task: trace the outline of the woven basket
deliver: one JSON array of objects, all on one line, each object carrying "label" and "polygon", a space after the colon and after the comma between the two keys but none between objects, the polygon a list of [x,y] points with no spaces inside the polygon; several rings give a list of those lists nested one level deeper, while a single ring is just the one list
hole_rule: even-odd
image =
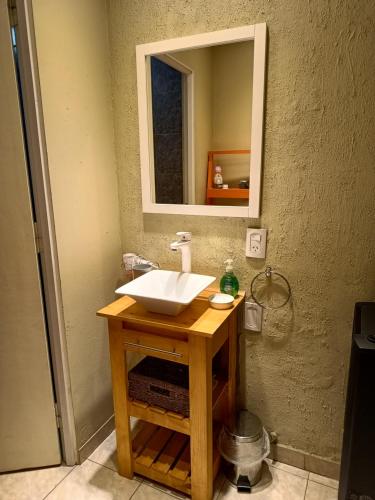
[{"label": "woven basket", "polygon": [[131,370],[128,375],[128,384],[129,396],[134,399],[153,405],[158,406],[167,410],[182,414],[187,417],[189,416],[189,372],[187,366],[164,360],[152,357],[146,357]]}]

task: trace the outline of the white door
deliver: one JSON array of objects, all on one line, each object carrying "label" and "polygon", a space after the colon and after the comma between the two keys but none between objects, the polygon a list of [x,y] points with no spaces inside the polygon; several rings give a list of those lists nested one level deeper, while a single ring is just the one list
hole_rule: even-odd
[{"label": "white door", "polygon": [[34,236],[33,217],[15,70],[12,49],[7,4],[7,0],[0,0],[0,281],[0,472],[53,465],[61,462],[59,438],[55,415],[53,391],[37,253]]}]

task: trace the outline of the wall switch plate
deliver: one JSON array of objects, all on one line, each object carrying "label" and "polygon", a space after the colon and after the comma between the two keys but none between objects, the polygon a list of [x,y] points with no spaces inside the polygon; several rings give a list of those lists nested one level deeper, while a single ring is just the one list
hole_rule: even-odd
[{"label": "wall switch plate", "polygon": [[263,308],[251,300],[246,300],[244,307],[244,329],[252,331],[260,332],[262,328],[262,322]]},{"label": "wall switch plate", "polygon": [[245,251],[246,257],[257,258],[265,259],[266,255],[267,231],[267,229],[256,229],[248,228],[246,238],[246,247]]}]

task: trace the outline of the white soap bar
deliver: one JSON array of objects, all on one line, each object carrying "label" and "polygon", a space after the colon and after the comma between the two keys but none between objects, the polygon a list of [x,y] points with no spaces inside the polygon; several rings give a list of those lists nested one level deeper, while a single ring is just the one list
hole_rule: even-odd
[{"label": "white soap bar", "polygon": [[232,307],[234,301],[234,297],[228,294],[218,293],[211,295],[208,299],[211,306],[212,307],[216,309],[227,309]]}]

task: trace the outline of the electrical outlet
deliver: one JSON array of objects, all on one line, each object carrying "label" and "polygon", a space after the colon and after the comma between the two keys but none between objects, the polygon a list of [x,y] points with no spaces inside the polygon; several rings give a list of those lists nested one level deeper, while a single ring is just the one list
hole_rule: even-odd
[{"label": "electrical outlet", "polygon": [[260,252],[261,248],[261,238],[259,233],[251,233],[250,236],[250,252],[256,254],[257,254]]},{"label": "electrical outlet", "polygon": [[266,255],[266,247],[267,233],[267,229],[256,229],[248,228],[247,231],[246,242],[246,246],[245,253],[247,257],[260,258],[264,259]]}]

